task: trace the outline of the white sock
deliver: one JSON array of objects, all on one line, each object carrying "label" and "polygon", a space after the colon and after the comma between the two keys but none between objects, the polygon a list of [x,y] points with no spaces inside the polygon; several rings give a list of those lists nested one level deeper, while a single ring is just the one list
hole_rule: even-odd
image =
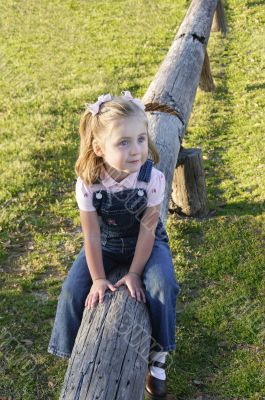
[{"label": "white sock", "polygon": [[[161,380],[165,380],[166,378],[166,376],[165,369],[154,366],[150,366],[150,371],[151,375]],[[153,361],[158,361],[162,363],[165,363],[166,357],[168,353],[169,352],[156,352],[152,351],[152,352],[150,355],[150,360]]]}]

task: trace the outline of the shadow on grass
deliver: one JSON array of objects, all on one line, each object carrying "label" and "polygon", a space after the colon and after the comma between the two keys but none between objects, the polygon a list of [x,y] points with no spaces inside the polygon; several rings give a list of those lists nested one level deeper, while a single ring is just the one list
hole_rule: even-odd
[{"label": "shadow on grass", "polygon": [[251,7],[253,7],[263,5],[264,7],[264,0],[258,0],[254,1],[250,1],[246,3],[246,6],[250,8]]},{"label": "shadow on grass", "polygon": [[264,83],[258,84],[252,84],[246,85],[246,89],[248,92],[252,91],[261,90],[265,89],[265,81]]},{"label": "shadow on grass", "polygon": [[216,214],[213,216],[220,216],[227,215],[234,216],[249,215],[256,216],[262,214],[265,210],[265,202],[258,202],[254,203],[242,201],[237,201],[239,202],[230,203],[219,205],[217,205],[216,210]]}]

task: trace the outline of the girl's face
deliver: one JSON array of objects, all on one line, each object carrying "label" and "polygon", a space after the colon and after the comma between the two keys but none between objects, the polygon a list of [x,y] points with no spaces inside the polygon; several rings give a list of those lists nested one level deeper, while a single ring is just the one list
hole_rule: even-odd
[{"label": "girl's face", "polygon": [[106,137],[103,148],[101,146],[102,155],[107,172],[117,181],[124,179],[128,175],[139,170],[140,168],[147,159],[148,155],[148,143],[147,128],[143,121],[136,117],[123,118],[123,119],[111,127],[110,131],[106,133]]}]

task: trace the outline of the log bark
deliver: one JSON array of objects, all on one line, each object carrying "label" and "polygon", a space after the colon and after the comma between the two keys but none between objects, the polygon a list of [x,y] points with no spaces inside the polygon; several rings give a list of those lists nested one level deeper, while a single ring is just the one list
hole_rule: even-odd
[{"label": "log bark", "polygon": [[168,105],[179,113],[181,117],[174,116],[166,113],[157,111],[148,113],[149,127],[149,132],[157,147],[160,154],[160,161],[157,167],[166,175],[166,188],[164,200],[161,209],[161,218],[164,224],[166,224],[169,201],[171,197],[173,176],[177,162],[180,145],[183,139],[192,109],[193,104],[196,92],[200,79],[202,67],[205,56],[205,51],[209,38],[213,16],[217,5],[217,0],[193,0],[189,8],[185,18],[167,54],[158,71],[142,99],[145,104],[157,102]]},{"label": "log bark", "polygon": [[[151,335],[151,326],[148,311],[145,304],[130,297],[127,288],[122,286],[115,293],[108,291],[104,298],[104,302],[92,310],[85,309],[82,321],[68,365],[61,394],[59,400],[133,400],[137,399],[142,400],[144,396],[145,379],[148,363]],[[113,270],[108,278],[113,284],[128,271],[121,268]]]},{"label": "log bark", "polygon": [[177,205],[179,214],[189,216],[194,216],[202,218],[207,216],[209,211],[207,205],[206,188],[201,149],[186,149],[182,148],[180,152],[177,167],[174,174],[172,198],[175,204]]}]

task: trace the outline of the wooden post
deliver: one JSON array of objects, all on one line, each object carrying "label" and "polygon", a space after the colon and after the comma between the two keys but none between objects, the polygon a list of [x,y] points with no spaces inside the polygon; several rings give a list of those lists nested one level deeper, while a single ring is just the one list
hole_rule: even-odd
[{"label": "wooden post", "polygon": [[[105,400],[143,400],[145,379],[149,355],[151,335],[151,326],[148,311],[145,304],[130,297],[127,288],[123,286],[115,292],[106,292],[103,303],[92,310],[85,309],[83,317],[68,366],[59,400],[88,400],[92,399]],[[113,284],[127,272],[126,268],[113,270],[107,277]]]},{"label": "wooden post", "polygon": [[200,89],[206,92],[210,92],[214,91],[215,87],[211,72],[210,63],[208,53],[206,49],[205,56],[205,57],[202,69],[200,81],[199,85]]},{"label": "wooden post", "polygon": [[224,8],[222,0],[219,0],[218,2],[214,16],[211,30],[214,32],[221,31],[225,36],[227,33],[227,25],[226,21]]},{"label": "wooden post", "polygon": [[182,148],[179,155],[177,166],[174,176],[172,198],[178,209],[178,213],[188,216],[194,216],[202,218],[207,216],[209,211],[207,205],[206,188],[201,149],[186,149]]}]

